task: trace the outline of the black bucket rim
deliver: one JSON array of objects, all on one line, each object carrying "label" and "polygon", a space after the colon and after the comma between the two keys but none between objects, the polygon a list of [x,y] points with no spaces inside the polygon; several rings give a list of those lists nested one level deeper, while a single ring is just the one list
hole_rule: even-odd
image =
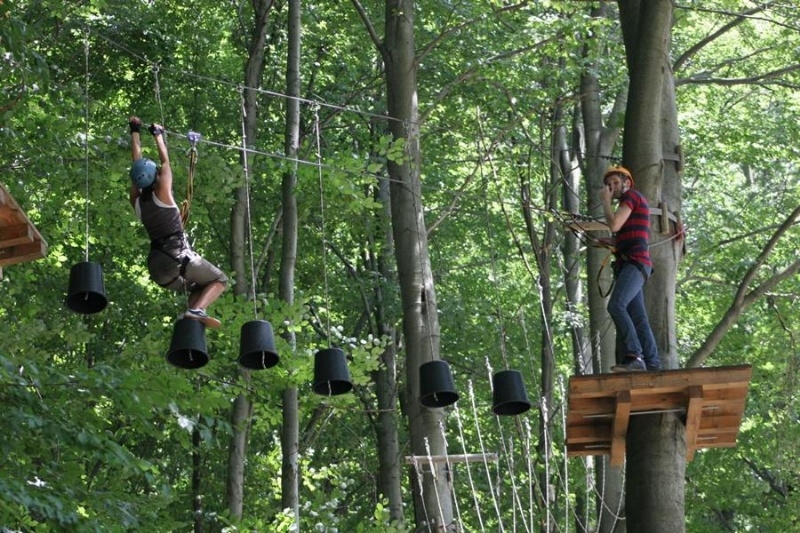
[{"label": "black bucket rim", "polygon": [[[191,370],[200,368],[208,364],[210,360],[210,358],[208,354],[199,350],[185,349],[176,349],[167,353],[166,358],[167,362],[178,368]],[[189,352],[179,357],[178,356],[181,352]],[[192,354],[198,354],[193,359]]]},{"label": "black bucket rim", "polygon": [[[206,326],[201,322],[191,318],[182,317],[175,322],[169,349],[166,355],[166,360],[172,365],[178,368],[185,369],[196,369],[205,366],[210,360],[208,353],[205,335]],[[201,335],[200,339],[192,339],[198,342],[191,346],[175,346],[176,341],[175,336],[182,328],[187,328],[192,331],[185,332],[181,332],[185,335]]]},{"label": "black bucket rim", "polygon": [[[237,362],[244,367],[253,370],[260,370],[272,368],[280,362],[280,357],[274,343],[274,330],[267,320],[256,319],[243,323],[240,329],[240,352]],[[264,328],[264,326],[268,327],[272,341],[271,346],[261,346],[255,349],[253,347],[244,345],[245,333],[253,327]]]},{"label": "black bucket rim", "polygon": [[[317,351],[314,356],[314,379],[312,383],[312,389],[314,393],[323,396],[338,396],[350,392],[354,387],[347,363],[346,354],[341,348],[335,347],[329,347]],[[320,356],[327,353],[335,353],[338,360],[337,363],[341,363],[337,370],[342,371],[337,375],[333,375],[331,379],[321,379],[317,375]]]},{"label": "black bucket rim", "polygon": [[[449,406],[457,402],[460,396],[456,389],[449,363],[441,358],[423,363],[419,366],[420,386],[419,401],[422,406],[429,408],[440,408]],[[423,390],[423,385],[429,385],[428,380],[423,379],[423,372],[427,369],[435,369],[439,374],[434,377],[438,379],[444,377],[446,383],[439,383],[436,385],[448,387],[435,390]]]},{"label": "black bucket rim", "polygon": [[[106,295],[103,269],[100,263],[88,261],[83,261],[73,265],[70,270],[68,293],[64,300],[65,305],[74,312],[87,315],[99,313],[107,307],[108,299]],[[80,276],[92,279],[75,279]]]},{"label": "black bucket rim", "polygon": [[[493,388],[493,401],[492,410],[496,415],[503,416],[514,416],[522,414],[528,411],[532,405],[528,397],[523,378],[521,372],[511,369],[506,369],[497,372],[492,376]],[[508,389],[512,387],[517,390],[511,391]],[[521,392],[521,397],[517,394]]]}]

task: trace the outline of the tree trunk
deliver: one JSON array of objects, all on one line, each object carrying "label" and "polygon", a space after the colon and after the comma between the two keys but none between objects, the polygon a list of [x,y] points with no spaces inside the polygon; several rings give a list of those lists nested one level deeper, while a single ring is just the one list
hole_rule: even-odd
[{"label": "tree trunk", "polygon": [[[232,432],[228,455],[227,486],[226,494],[229,512],[236,521],[241,520],[243,508],[245,467],[249,429],[249,424],[253,410],[252,404],[244,393],[240,393],[234,401],[231,416],[231,422]],[[240,368],[240,375],[245,383],[249,383],[249,371]]]},{"label": "tree trunk", "polygon": [[632,532],[665,533],[685,531],[684,509],[686,452],[685,429],[682,421],[672,413],[633,416],[630,420],[626,445],[626,507],[625,512],[628,531]]},{"label": "tree trunk", "polygon": [[194,533],[202,533],[204,524],[203,498],[201,489],[202,479],[202,469],[203,465],[201,448],[202,440],[200,430],[197,423],[192,431],[192,485],[193,507],[193,529]]},{"label": "tree trunk", "polygon": [[[677,212],[681,207],[679,166],[664,157],[675,153],[678,145],[677,111],[675,105],[674,84],[669,62],[673,5],[670,0],[621,0],[619,4],[630,75],[629,99],[625,124],[623,162],[632,172],[636,180],[636,186],[647,198],[651,208],[666,205],[670,211]],[[685,531],[684,505],[686,449],[685,444],[685,426],[673,412],[632,417],[627,436],[626,501],[626,516],[631,530],[661,533]],[[671,227],[661,228],[656,217],[651,217],[652,225],[650,247],[655,272],[645,286],[646,307],[659,349],[664,368],[677,368],[674,310],[677,264],[680,258],[678,245],[669,236],[675,229]]]},{"label": "tree trunk", "polygon": [[[418,402],[420,391],[418,368],[424,363],[439,359],[440,336],[437,305],[428,249],[427,232],[423,214],[420,177],[420,153],[413,16],[415,7],[413,0],[385,0],[385,45],[382,51],[386,70],[387,102],[390,130],[395,140],[404,140],[406,149],[403,161],[389,161],[388,168],[391,180],[391,202],[392,224],[403,313],[403,327],[406,356],[408,392],[406,409],[409,417],[411,444],[411,453],[415,455],[442,454],[446,452],[441,427],[445,422],[442,410],[425,408]],[[453,522],[453,508],[446,466],[437,464],[434,471],[423,471],[420,485],[413,486],[417,529],[424,531],[440,531]]]},{"label": "tree trunk", "polygon": [[[530,209],[524,209],[523,213],[528,238],[535,257],[539,274],[536,281],[539,298],[541,338],[540,355],[540,394],[539,433],[537,443],[537,459],[545,467],[540,470],[538,483],[539,491],[537,503],[544,517],[540,524],[540,530],[544,533],[550,532],[555,524],[551,517],[550,500],[550,474],[549,467],[552,458],[553,400],[554,372],[555,367],[552,331],[554,303],[552,293],[552,251],[555,245],[556,227],[553,221],[545,221],[541,229],[537,227]],[[549,170],[550,182],[545,185],[544,206],[550,212],[557,210],[561,178],[560,169],[557,158],[552,158]],[[531,205],[531,185],[527,178],[522,178],[522,206]],[[551,133],[551,153],[555,154],[559,143],[557,129]],[[552,123],[559,126],[563,115],[561,107],[557,106],[554,110]]]},{"label": "tree trunk", "polygon": [[[292,509],[297,529],[299,532],[299,435],[298,392],[296,387],[289,386],[282,393],[282,431],[281,435],[282,451],[282,507]],[[295,159],[298,152],[300,123],[300,73],[301,17],[300,0],[288,0],[288,48],[286,78],[287,88],[286,110],[285,151],[287,157]],[[282,212],[283,234],[279,284],[279,298],[289,304],[294,303],[294,277],[296,265],[298,232],[298,216],[295,192],[297,181],[296,165],[282,175]],[[284,334],[294,350],[295,344],[294,332],[288,331]]]},{"label": "tree trunk", "polygon": [[[593,217],[603,217],[602,206],[597,200],[602,185],[602,176],[611,161],[611,156],[620,133],[620,127],[604,125],[602,117],[600,85],[591,68],[586,68],[581,78],[581,111],[585,144],[585,185],[587,189],[588,214]],[[608,372],[616,359],[614,327],[606,310],[607,299],[604,295],[611,283],[611,273],[609,268],[603,268],[603,264],[610,252],[606,248],[587,247],[587,277],[589,284],[587,295],[590,320],[590,348],[592,355],[592,366],[584,369],[583,373],[595,373]],[[624,533],[626,523],[618,519],[623,505],[624,486],[623,473],[620,468],[611,467],[607,457],[601,457],[591,463],[596,466],[595,481],[600,488],[596,506],[599,517],[598,533]],[[617,97],[606,124],[617,124],[627,101],[627,91],[622,91]],[[602,4],[592,11],[592,16],[601,18],[606,16],[607,9],[606,4]],[[586,55],[589,60],[588,50],[587,46]]]},{"label": "tree trunk", "polygon": [[[244,393],[240,393],[235,400],[231,412],[231,421],[232,433],[229,448],[226,488],[227,510],[234,521],[241,520],[243,512],[245,465],[249,424],[253,411],[253,405]],[[231,217],[231,264],[234,278],[233,291],[237,297],[248,297],[253,289],[247,275],[248,270],[245,252],[248,248],[249,231],[248,194],[248,184],[237,189]],[[271,0],[261,0],[254,2],[254,23],[250,40],[248,44],[248,58],[244,75],[246,88],[259,87],[262,76],[264,64],[264,44],[268,31],[268,17],[272,3]],[[250,146],[257,134],[257,91],[248,88],[244,93],[243,115],[244,129],[243,133],[245,146]],[[250,373],[241,367],[238,372],[241,380],[247,385],[250,381]],[[250,155],[244,151],[241,156],[244,168],[250,168]]]},{"label": "tree trunk", "polygon": [[[383,289],[383,283],[378,282],[375,289],[375,312],[377,331],[380,336],[390,339],[388,344],[381,356],[381,367],[373,375],[376,386],[376,394],[378,406],[377,426],[376,431],[379,463],[378,492],[387,499],[391,522],[401,525],[404,519],[401,479],[401,469],[403,462],[401,457],[398,430],[397,348],[395,337],[394,316],[388,316]],[[379,180],[376,200],[383,206],[378,226],[381,242],[375,255],[373,270],[379,273],[379,277],[387,283],[393,283],[395,275],[389,265],[393,242],[389,223],[391,219],[389,185],[388,180]]]}]

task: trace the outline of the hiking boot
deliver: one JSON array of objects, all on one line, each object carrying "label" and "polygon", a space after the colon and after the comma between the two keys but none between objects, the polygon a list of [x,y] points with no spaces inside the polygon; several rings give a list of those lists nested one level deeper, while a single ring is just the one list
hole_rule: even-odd
[{"label": "hiking boot", "polygon": [[611,367],[611,372],[617,373],[628,372],[638,372],[647,371],[647,367],[641,357],[637,356],[628,356],[623,363]]},{"label": "hiking boot", "polygon": [[184,315],[184,317],[200,321],[206,326],[210,328],[217,328],[221,326],[221,322],[215,318],[211,317],[202,309],[188,309]]}]

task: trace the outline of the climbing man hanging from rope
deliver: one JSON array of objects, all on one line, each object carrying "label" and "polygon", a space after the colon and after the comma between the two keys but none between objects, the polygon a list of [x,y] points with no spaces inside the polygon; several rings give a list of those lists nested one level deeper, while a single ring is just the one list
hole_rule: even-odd
[{"label": "climbing man hanging from rope", "polygon": [[137,216],[144,226],[151,241],[147,263],[151,279],[163,288],[179,292],[185,292],[188,296],[188,307],[184,317],[198,320],[210,328],[220,327],[220,321],[208,315],[205,310],[224,292],[228,279],[220,269],[192,250],[185,233],[180,211],[174,199],[172,187],[173,178],[166,144],[164,138],[164,128],[158,124],[152,124],[148,129],[155,139],[160,161],[160,167],[154,161],[142,157],[140,138],[142,123],[138,117],[129,117],[132,165],[130,172],[131,183],[130,192],[130,202]]},{"label": "climbing man hanging from rope", "polygon": [[[607,224],[615,237],[613,251],[615,259],[613,266],[615,283],[609,298],[607,309],[616,327],[618,343],[624,350],[624,360],[611,368],[612,372],[623,372],[653,370],[661,370],[659,353],[644,305],[643,287],[652,272],[652,266],[649,249],[650,215],[648,203],[644,196],[633,188],[634,180],[629,170],[621,166],[612,166],[606,172],[603,179],[604,185],[600,195]],[[619,201],[616,211],[612,207],[612,199]]]}]

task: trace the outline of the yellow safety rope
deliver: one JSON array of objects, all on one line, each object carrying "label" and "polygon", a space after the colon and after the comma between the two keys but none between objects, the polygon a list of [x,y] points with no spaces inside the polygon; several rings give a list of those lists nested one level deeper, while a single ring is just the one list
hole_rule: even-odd
[{"label": "yellow safety rope", "polygon": [[182,222],[185,228],[188,221],[190,213],[194,187],[193,182],[197,159],[196,143],[200,140],[201,134],[191,131],[186,135],[191,144],[190,152],[190,158],[187,182],[187,190],[185,198],[182,202],[180,208],[180,213]]}]

